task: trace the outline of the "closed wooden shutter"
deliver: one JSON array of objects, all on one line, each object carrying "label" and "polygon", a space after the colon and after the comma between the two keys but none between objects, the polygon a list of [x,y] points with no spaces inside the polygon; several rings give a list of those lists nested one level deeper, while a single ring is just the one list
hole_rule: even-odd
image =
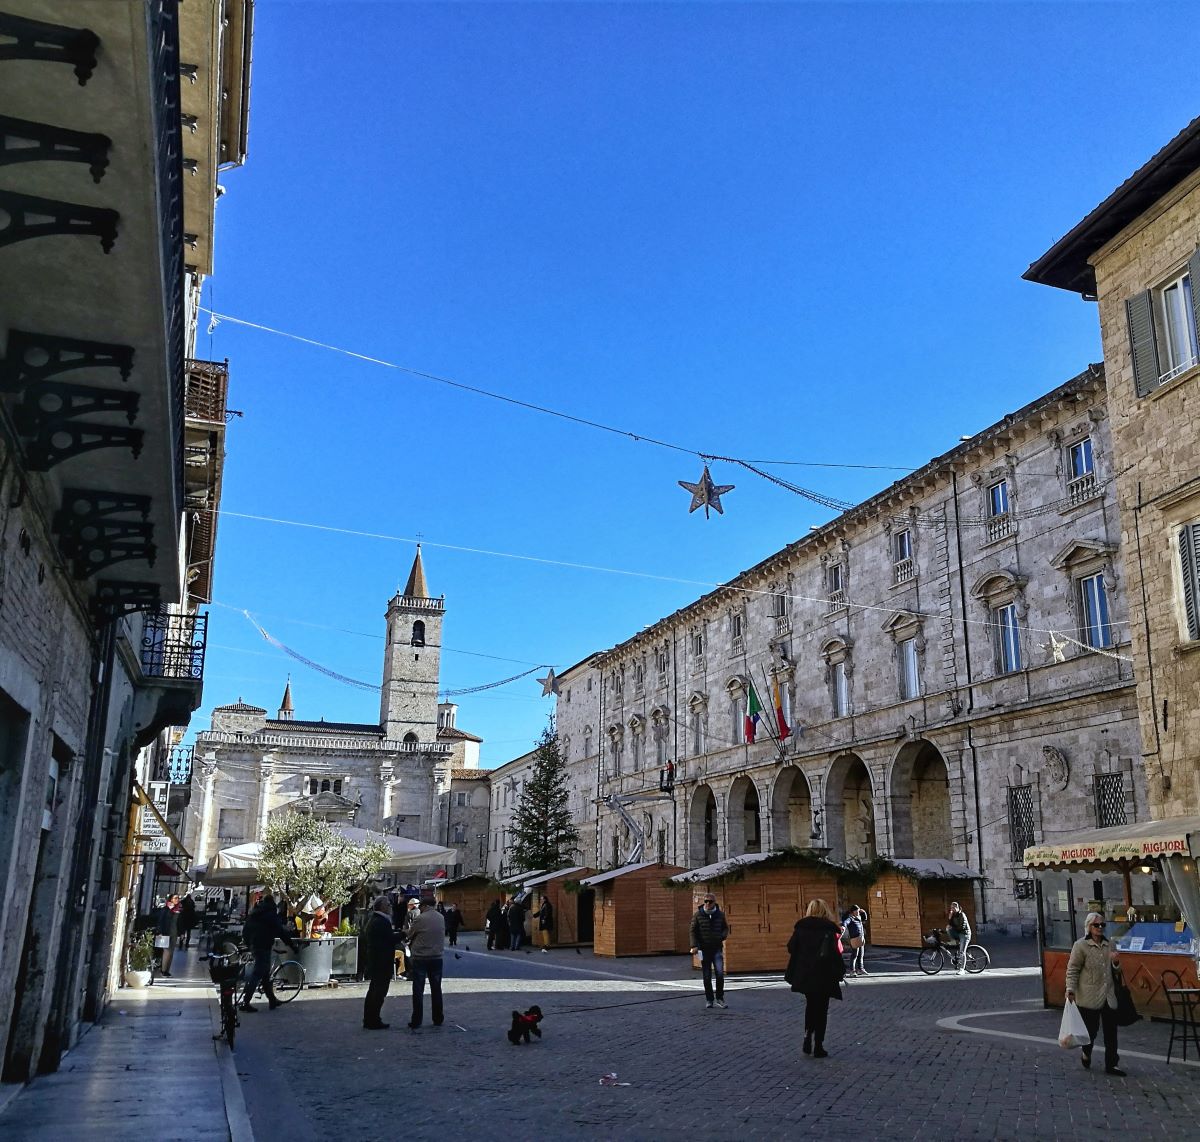
[{"label": "closed wooden shutter", "polygon": [[1153,318],[1152,297],[1147,291],[1130,297],[1126,302],[1127,316],[1129,325],[1136,392],[1139,397],[1145,396],[1158,386],[1160,374]]},{"label": "closed wooden shutter", "polygon": [[1192,523],[1182,528],[1179,534],[1179,543],[1183,588],[1183,595],[1188,637],[1192,640],[1200,639],[1200,523]]},{"label": "closed wooden shutter", "polygon": [[1200,248],[1189,258],[1188,267],[1191,288],[1193,331],[1200,343]]}]

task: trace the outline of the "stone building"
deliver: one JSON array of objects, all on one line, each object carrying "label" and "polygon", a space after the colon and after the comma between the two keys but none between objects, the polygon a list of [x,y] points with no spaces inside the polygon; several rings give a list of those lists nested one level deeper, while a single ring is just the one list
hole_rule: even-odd
[{"label": "stone building", "polygon": [[512,829],[512,822],[524,785],[528,780],[535,761],[535,751],[532,750],[490,771],[489,780],[490,806],[487,828],[488,835],[485,869],[488,874],[495,877],[526,870],[513,868],[508,852]]},{"label": "stone building", "polygon": [[266,709],[240,701],[213,709],[211,728],[198,734],[194,747],[199,788],[192,797],[187,837],[194,839],[196,860],[208,860],[218,849],[261,839],[268,819],[275,813],[313,807],[307,799],[319,797],[321,814],[351,821],[356,825],[433,843],[443,843],[454,773],[478,762],[478,738],[455,726],[456,706],[437,702],[445,600],[430,596],[419,546],[405,587],[388,604],[379,722],[369,724],[297,719],[289,683],[275,718],[268,718]]},{"label": "stone building", "polygon": [[61,1055],[101,1013],[120,975],[125,949],[125,916],[144,847],[181,852],[155,809],[138,810],[147,774],[141,752],[170,727],[184,726],[202,698],[205,617],[196,611],[211,579],[211,508],[219,491],[223,450],[225,365],[193,361],[200,286],[210,269],[217,170],[245,158],[252,5],[241,0],[1,0],[0,153],[0,412],[0,956],[0,1038],[6,1082],[57,1068]]},{"label": "stone building", "polygon": [[[1149,814],[1140,765],[1120,534],[1112,487],[1115,472],[1102,368],[1093,367],[701,598],[560,676],[556,719],[576,787],[597,805],[592,859],[598,867],[620,864],[636,853],[694,867],[731,856],[787,846],[826,848],[834,857],[946,857],[984,873],[976,915],[989,923],[1033,923],[1035,906],[1020,856],[1027,845],[1070,829],[1138,820]],[[753,742],[747,742],[746,720],[756,702],[761,707]]]},{"label": "stone building", "polygon": [[1128,600],[1130,605],[1142,755],[1152,811],[1156,817],[1200,814],[1200,376],[1197,336],[1200,308],[1200,121],[1196,119],[1031,266],[1025,278],[1079,293],[1098,304],[1111,418]]},{"label": "stone building", "polygon": [[441,796],[444,827],[442,843],[457,850],[460,860],[450,876],[464,876],[487,871],[492,771],[471,767],[457,767],[450,770],[448,781]]}]

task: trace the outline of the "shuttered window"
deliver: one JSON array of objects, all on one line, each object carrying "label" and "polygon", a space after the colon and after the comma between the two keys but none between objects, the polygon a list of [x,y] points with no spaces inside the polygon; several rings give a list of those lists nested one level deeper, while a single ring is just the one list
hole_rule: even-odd
[{"label": "shuttered window", "polygon": [[1200,358],[1197,332],[1200,327],[1200,290],[1193,288],[1193,283],[1200,283],[1200,249],[1192,255],[1183,271],[1155,288],[1128,298],[1126,304],[1136,393],[1139,397],[1146,396],[1161,384],[1195,366]]},{"label": "shuttered window", "polygon": [[1186,525],[1181,529],[1178,536],[1182,577],[1182,591],[1188,640],[1200,640],[1200,522],[1194,522]]}]

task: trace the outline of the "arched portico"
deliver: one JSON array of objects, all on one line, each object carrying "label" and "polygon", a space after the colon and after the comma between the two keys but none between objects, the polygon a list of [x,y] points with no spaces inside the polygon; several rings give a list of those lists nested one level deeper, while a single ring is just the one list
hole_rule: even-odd
[{"label": "arched portico", "polygon": [[702,784],[697,787],[692,796],[689,812],[689,863],[693,868],[715,863],[718,859],[718,831],[716,798],[710,786]]},{"label": "arched portico", "polygon": [[759,798],[757,788],[752,778],[742,775],[733,782],[727,799],[728,855],[733,856],[761,852],[763,840]]},{"label": "arched portico", "polygon": [[786,766],[779,772],[772,791],[771,802],[771,846],[776,849],[787,847],[808,848],[816,843],[812,837],[812,803],[811,790],[807,779],[802,770],[794,766]]},{"label": "arched portico", "polygon": [[900,856],[955,859],[951,821],[951,805],[948,766],[938,749],[929,741],[920,739],[903,744],[892,764],[890,782],[891,817],[894,854]]},{"label": "arched portico", "polygon": [[828,844],[834,854],[862,860],[873,860],[877,854],[874,795],[870,775],[863,760],[855,754],[844,754],[835,759],[829,770],[825,786],[825,796]]}]

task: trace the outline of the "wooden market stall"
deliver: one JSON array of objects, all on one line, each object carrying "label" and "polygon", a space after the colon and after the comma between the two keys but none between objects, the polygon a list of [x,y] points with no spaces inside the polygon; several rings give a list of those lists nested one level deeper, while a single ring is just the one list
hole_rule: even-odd
[{"label": "wooden market stall", "polygon": [[[731,932],[725,944],[726,972],[780,970],[787,966],[788,955],[786,946],[796,924],[813,898],[824,899],[840,918],[841,906],[838,878],[842,868],[816,855],[801,857],[791,853],[746,854],[679,874],[672,878],[686,898],[689,921],[705,895],[711,892],[726,916]],[[693,965],[699,967],[699,958],[695,957]]]},{"label": "wooden market stall", "polygon": [[687,892],[666,887],[663,881],[684,870],[677,866],[644,861],[585,878],[579,882],[581,889],[594,891],[594,951],[596,955],[627,956],[686,952],[688,948],[691,899]]},{"label": "wooden market stall", "polygon": [[[975,916],[975,882],[982,878],[966,866],[947,859],[892,857],[886,863],[891,866],[881,873],[869,888],[851,891],[848,904],[860,904],[868,914],[867,936],[868,944],[891,947],[920,948],[924,937],[935,929],[946,929],[950,903],[958,902],[968,918],[974,933],[979,931]],[[855,892],[860,893],[863,899],[855,898]]]},{"label": "wooden market stall", "polygon": [[[524,888],[531,893],[529,904],[533,944],[540,947],[589,944],[593,941],[594,917],[593,913],[594,891],[580,887],[579,882],[594,873],[594,869],[586,866],[575,866],[537,876],[525,881]],[[538,917],[544,901],[550,902],[552,923],[550,931],[541,930]]]},{"label": "wooden market stall", "polygon": [[502,894],[490,877],[483,874],[474,874],[453,879],[441,881],[434,890],[436,900],[440,903],[453,902],[463,917],[462,928],[467,931],[483,931],[486,912],[493,900],[499,899]]},{"label": "wooden market stall", "polygon": [[1035,874],[1044,1005],[1061,1008],[1065,997],[1065,974],[1072,944],[1084,935],[1084,919],[1091,910],[1105,915],[1107,937],[1117,945],[1124,977],[1137,1007],[1144,1015],[1171,1018],[1163,980],[1164,970],[1178,974],[1183,987],[1198,988],[1200,881],[1197,874],[1197,858],[1200,854],[1200,817],[1181,817],[1082,832],[1066,839],[1025,849],[1024,864]]}]

